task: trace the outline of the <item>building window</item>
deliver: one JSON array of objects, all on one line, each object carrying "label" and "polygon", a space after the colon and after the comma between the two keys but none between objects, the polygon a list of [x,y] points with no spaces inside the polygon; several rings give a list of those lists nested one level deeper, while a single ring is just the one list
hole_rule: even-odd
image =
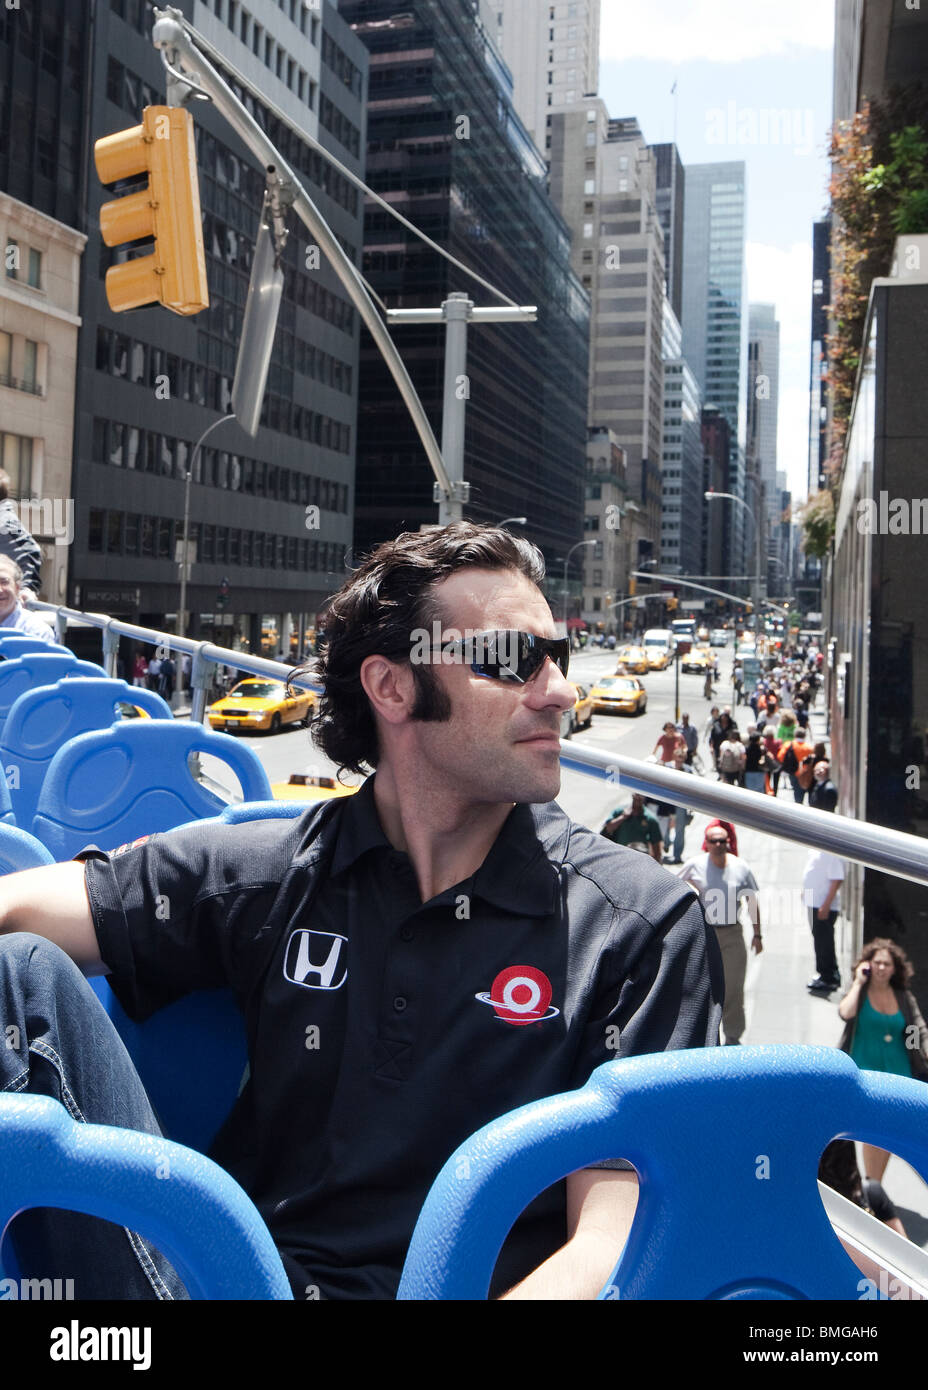
[{"label": "building window", "polygon": [[8,333],[0,331],[0,384],[9,386],[11,378],[12,350],[12,336]]},{"label": "building window", "polygon": [[589,147],[594,147],[596,144],[596,136],[595,132],[587,132],[585,139],[585,144]]},{"label": "building window", "polygon": [[595,179],[586,179],[584,182],[584,194],[588,196],[595,194],[596,188]]},{"label": "building window", "polygon": [[27,283],[34,288],[41,288],[42,253],[30,247],[28,261],[28,270]]},{"label": "building window", "polygon": [[589,222],[583,224],[583,238],[592,238],[593,234],[593,223]]},{"label": "building window", "polygon": [[10,477],[10,496],[15,497],[30,496],[32,492],[33,438],[6,433],[0,436],[0,458],[3,468]]},{"label": "building window", "polygon": [[23,385],[27,391],[37,392],[37,378],[38,344],[34,341],[26,339],[24,345],[23,374]]}]

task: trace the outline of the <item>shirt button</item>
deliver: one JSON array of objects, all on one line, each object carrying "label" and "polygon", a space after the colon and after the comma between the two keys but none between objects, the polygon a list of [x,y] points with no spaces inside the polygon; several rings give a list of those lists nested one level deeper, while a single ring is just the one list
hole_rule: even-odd
[{"label": "shirt button", "polygon": [[415,935],[414,930],[408,926],[404,926],[400,932],[401,940],[408,942],[413,940]]},{"label": "shirt button", "polygon": [[399,1013],[403,1012],[407,1006],[407,1000],[401,996],[396,996],[393,1002],[394,1010]]}]

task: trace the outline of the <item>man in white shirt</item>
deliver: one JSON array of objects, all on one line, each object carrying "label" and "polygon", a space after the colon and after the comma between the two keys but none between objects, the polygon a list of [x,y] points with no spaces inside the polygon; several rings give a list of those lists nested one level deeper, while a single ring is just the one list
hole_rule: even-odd
[{"label": "man in white shirt", "polygon": [[29,612],[22,607],[20,597],[23,592],[23,573],[17,563],[8,556],[0,555],[0,632],[14,631],[41,640],[51,646],[59,644],[55,631],[39,615]]},{"label": "man in white shirt", "polygon": [[840,986],[840,978],[834,945],[834,928],[840,906],[840,886],[846,875],[845,861],[824,850],[814,849],[809,851],[804,872],[803,887],[804,902],[809,909],[815,956],[816,974],[807,986],[810,993],[826,997]]},{"label": "man in white shirt", "polygon": [[752,872],[744,861],[728,852],[729,840],[727,831],[718,822],[708,825],[705,838],[709,849],[687,861],[678,875],[696,890],[702,903],[707,923],[714,927],[723,959],[725,995],[722,1022],[725,1044],[739,1044],[745,1027],[744,1002],[744,982],[747,964],[747,954],[740,915],[742,905],[746,906],[753,926],[752,949],[758,956],[763,950],[757,894],[758,888]]}]

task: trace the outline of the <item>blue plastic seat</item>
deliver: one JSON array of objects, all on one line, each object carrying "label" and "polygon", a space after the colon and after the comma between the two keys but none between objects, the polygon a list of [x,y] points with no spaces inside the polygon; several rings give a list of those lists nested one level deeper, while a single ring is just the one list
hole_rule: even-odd
[{"label": "blue plastic seat", "polygon": [[192,754],[208,754],[227,764],[240,780],[245,800],[270,800],[271,794],[267,776],[257,756],[231,736],[205,730],[201,725],[160,720],[121,721],[106,730],[78,735],[58,750],[48,768],[31,830],[59,860],[71,857],[91,842],[105,849],[188,822],[218,815],[227,803],[194,778],[188,760]]},{"label": "blue plastic seat", "polygon": [[410,1245],[398,1295],[399,1299],[485,1300],[498,1254],[512,1223],[536,1195],[566,1175],[601,1160],[623,1157],[635,1166],[640,1180],[639,1202],[631,1232],[601,1299],[859,1299],[861,1274],[837,1241],[819,1195],[816,1181],[820,1154],[834,1137],[855,1137],[898,1154],[928,1179],[928,1087],[908,1078],[862,1071],[839,1049],[778,1045],[677,1051],[605,1063],[580,1090],[525,1106],[481,1129],[448,1159],[425,1201]]},{"label": "blue plastic seat", "polygon": [[0,827],[0,876],[18,871],[50,864],[54,862],[52,856],[42,844],[29,833],[11,824],[3,823]]},{"label": "blue plastic seat", "polygon": [[139,1231],[171,1261],[193,1299],[292,1299],[292,1292],[274,1243],[254,1204],[230,1175],[203,1155],[165,1139],[131,1131],[75,1122],[59,1102],[40,1096],[0,1095],[0,1231],[21,1210],[36,1207],[78,1210]]},{"label": "blue plastic seat", "polygon": [[55,653],[70,650],[60,645],[47,643],[38,638],[29,636],[24,633],[15,632],[5,633],[0,631],[0,660],[5,660],[24,655],[36,653]]},{"label": "blue plastic seat", "polygon": [[47,648],[44,652],[32,652],[0,662],[0,736],[11,708],[20,695],[35,687],[53,684],[60,679],[73,676],[94,677],[105,677],[105,671],[94,663],[78,660],[70,650],[62,648],[56,651]]},{"label": "blue plastic seat", "polygon": [[80,733],[108,728],[119,718],[118,703],[130,704],[142,709],[154,719],[173,719],[172,710],[158,694],[113,679],[69,676],[51,685],[34,688],[20,695],[10,709],[0,736],[0,763],[6,771],[13,811],[19,826],[31,826],[45,775],[54,755],[63,744]]}]

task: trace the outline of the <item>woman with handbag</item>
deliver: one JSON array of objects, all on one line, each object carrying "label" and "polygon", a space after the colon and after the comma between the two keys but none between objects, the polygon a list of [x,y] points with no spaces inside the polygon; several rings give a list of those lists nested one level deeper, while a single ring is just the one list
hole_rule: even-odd
[{"label": "woman with handbag", "polygon": [[[874,938],[865,944],[854,967],[852,986],[839,1005],[838,1012],[846,1025],[838,1046],[850,1055],[860,1068],[928,1080],[928,1029],[908,985],[914,970],[903,949],[888,938]],[[880,1182],[890,1156],[885,1150],[863,1143],[864,1168],[867,1178]]]}]

